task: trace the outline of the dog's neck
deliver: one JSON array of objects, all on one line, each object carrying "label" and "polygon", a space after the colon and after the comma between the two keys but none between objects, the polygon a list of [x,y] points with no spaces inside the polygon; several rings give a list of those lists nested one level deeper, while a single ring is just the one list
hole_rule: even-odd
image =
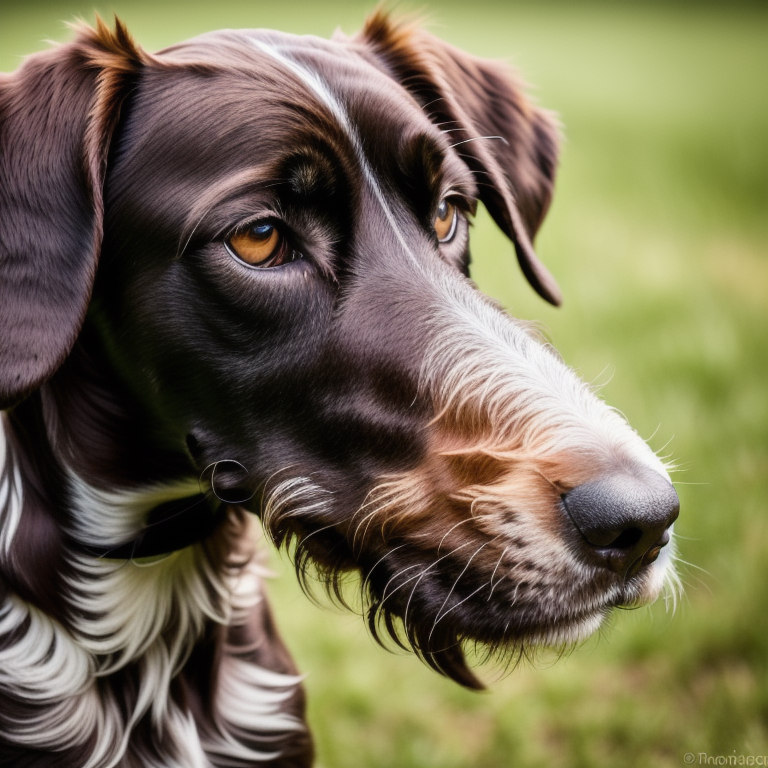
[{"label": "dog's neck", "polygon": [[139,407],[132,407],[130,393],[123,392],[93,340],[86,334],[63,367],[48,383],[9,413],[3,414],[3,449],[0,453],[0,568],[5,582],[24,599],[57,617],[63,614],[56,597],[67,569],[67,552],[113,559],[138,559],[166,554],[207,538],[224,517],[223,505],[202,495],[199,478],[184,451],[164,444],[162,438],[145,427],[148,420]]}]

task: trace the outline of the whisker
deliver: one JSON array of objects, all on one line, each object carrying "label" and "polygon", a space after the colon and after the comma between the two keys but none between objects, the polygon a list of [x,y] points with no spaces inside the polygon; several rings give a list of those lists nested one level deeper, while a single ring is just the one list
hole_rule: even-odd
[{"label": "whisker", "polygon": [[457,528],[462,525],[469,522],[474,522],[478,520],[487,518],[487,516],[474,517],[474,516],[460,521],[454,525],[444,534],[439,543],[436,552],[439,554],[441,548],[443,543],[448,536]]},{"label": "whisker", "polygon": [[494,584],[494,579],[497,571],[504,557],[510,548],[505,547],[500,556],[495,567],[490,579],[491,589],[487,601],[489,603],[491,599],[496,586],[504,579],[505,575],[502,576],[496,584]]},{"label": "whisker", "polygon": [[452,595],[456,587],[463,576],[466,572],[475,556],[491,541],[483,543],[480,547],[478,547],[468,560],[462,571],[455,581],[437,613],[438,613],[437,617],[434,622],[427,641],[430,642],[434,631],[438,623],[442,618],[441,614],[445,606]]},{"label": "whisker", "polygon": [[480,136],[463,140],[450,145],[452,149],[453,148],[468,143],[475,141],[484,140],[499,140],[508,146],[509,146],[508,140],[501,136]]},{"label": "whisker", "polygon": [[404,543],[386,552],[374,565],[368,572],[364,581],[360,589],[365,593],[368,584],[371,576],[376,567],[381,563],[394,552],[408,545]]},{"label": "whisker", "polygon": [[420,563],[416,563],[409,566],[404,567],[390,578],[382,591],[381,604],[383,605],[384,602],[402,586],[410,581],[410,579],[397,586],[388,596],[387,591],[391,582],[407,571],[419,567]]}]

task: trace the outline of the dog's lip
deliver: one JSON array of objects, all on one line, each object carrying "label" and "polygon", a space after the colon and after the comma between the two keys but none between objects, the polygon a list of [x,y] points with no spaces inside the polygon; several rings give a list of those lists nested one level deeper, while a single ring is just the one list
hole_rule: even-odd
[{"label": "dog's lip", "polygon": [[657,594],[648,594],[645,580],[648,569],[642,566],[637,573],[629,577],[621,583],[600,592],[592,592],[581,598],[576,596],[572,605],[552,618],[553,627],[560,627],[564,633],[570,632],[598,619],[603,620],[615,609],[633,609],[649,605],[655,601]]},{"label": "dog's lip", "polygon": [[[561,629],[565,631],[600,617],[604,618],[611,610],[633,602],[628,600],[624,589],[618,586],[600,591],[582,591],[564,599],[554,606],[544,600],[533,599],[524,606],[510,604],[509,610],[512,615],[518,614],[519,627],[523,635],[546,635]],[[548,609],[542,616],[542,608]]]},{"label": "dog's lip", "polygon": [[556,616],[549,618],[546,622],[538,621],[531,622],[528,626],[523,625],[519,627],[519,633],[507,639],[514,645],[520,643],[531,643],[536,646],[547,647],[559,647],[576,645],[584,641],[591,636],[607,617],[612,609],[618,607],[612,603],[601,604],[570,611],[567,615]]}]

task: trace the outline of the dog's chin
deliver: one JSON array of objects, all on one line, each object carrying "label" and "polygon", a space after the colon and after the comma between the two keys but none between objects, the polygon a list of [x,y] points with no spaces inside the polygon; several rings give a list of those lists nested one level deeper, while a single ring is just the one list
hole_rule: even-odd
[{"label": "dog's chin", "polygon": [[663,595],[669,595],[674,602],[676,590],[674,571],[665,564],[657,563],[649,567],[642,573],[622,586],[616,593],[610,593],[592,601],[592,605],[581,609],[576,608],[559,618],[554,617],[548,622],[537,626],[534,621],[530,630],[514,641],[530,647],[563,649],[580,644],[587,640],[606,623],[616,610],[648,607]]},{"label": "dog's chin", "polygon": [[[511,609],[509,626],[501,627],[495,623],[462,626],[461,622],[445,620],[427,627],[403,623],[403,618],[381,609],[368,614],[373,635],[380,644],[387,646],[387,634],[401,648],[412,651],[424,662],[438,672],[467,688],[480,689],[485,687],[471,667],[489,665],[509,672],[523,662],[534,662],[541,653],[548,651],[563,654],[584,642],[600,628],[611,613],[613,605],[575,612],[559,621],[552,621],[532,611],[530,616],[522,616]],[[372,618],[376,614],[375,626]]]},{"label": "dog's chin", "polygon": [[544,594],[524,605],[516,604],[511,592],[467,606],[446,611],[446,595],[437,593],[416,612],[408,601],[405,607],[390,605],[387,596],[368,595],[368,617],[371,630],[379,643],[386,644],[387,635],[399,646],[413,651],[432,668],[469,688],[483,688],[482,684],[470,669],[467,655],[480,662],[490,661],[504,669],[514,668],[521,660],[533,661],[539,653],[549,650],[561,654],[586,641],[605,624],[616,609],[634,609],[650,605],[663,594],[674,601],[677,591],[676,577],[672,565],[673,551],[666,549],[656,561],[622,584],[606,589],[586,588],[581,592],[551,602]]}]

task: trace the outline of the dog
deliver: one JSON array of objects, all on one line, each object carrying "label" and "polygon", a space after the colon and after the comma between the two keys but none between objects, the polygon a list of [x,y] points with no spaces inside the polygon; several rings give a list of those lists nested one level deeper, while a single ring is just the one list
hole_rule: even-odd
[{"label": "dog", "polygon": [[357,35],[324,40],[261,30],[214,32],[150,55],[135,43],[121,23],[79,26],[73,41],[34,55],[0,82],[0,402],[3,408],[0,483],[0,765],[5,766],[310,766],[313,756],[301,679],[274,625],[262,586],[257,517],[268,540],[292,553],[300,579],[317,576],[342,599],[348,575],[358,574],[365,616],[375,637],[407,647],[436,671],[471,689],[482,686],[464,658],[467,643],[506,661],[537,647],[575,644],[592,633],[615,607],[648,603],[675,582],[671,533],[680,505],[664,464],[618,413],[602,402],[534,331],[481,294],[470,280],[469,221],[481,202],[511,242],[528,283],[547,301],[559,305],[561,292],[531,246],[552,197],[560,133],[555,117],[531,102],[514,72],[449,47],[415,24],[377,12]]}]

